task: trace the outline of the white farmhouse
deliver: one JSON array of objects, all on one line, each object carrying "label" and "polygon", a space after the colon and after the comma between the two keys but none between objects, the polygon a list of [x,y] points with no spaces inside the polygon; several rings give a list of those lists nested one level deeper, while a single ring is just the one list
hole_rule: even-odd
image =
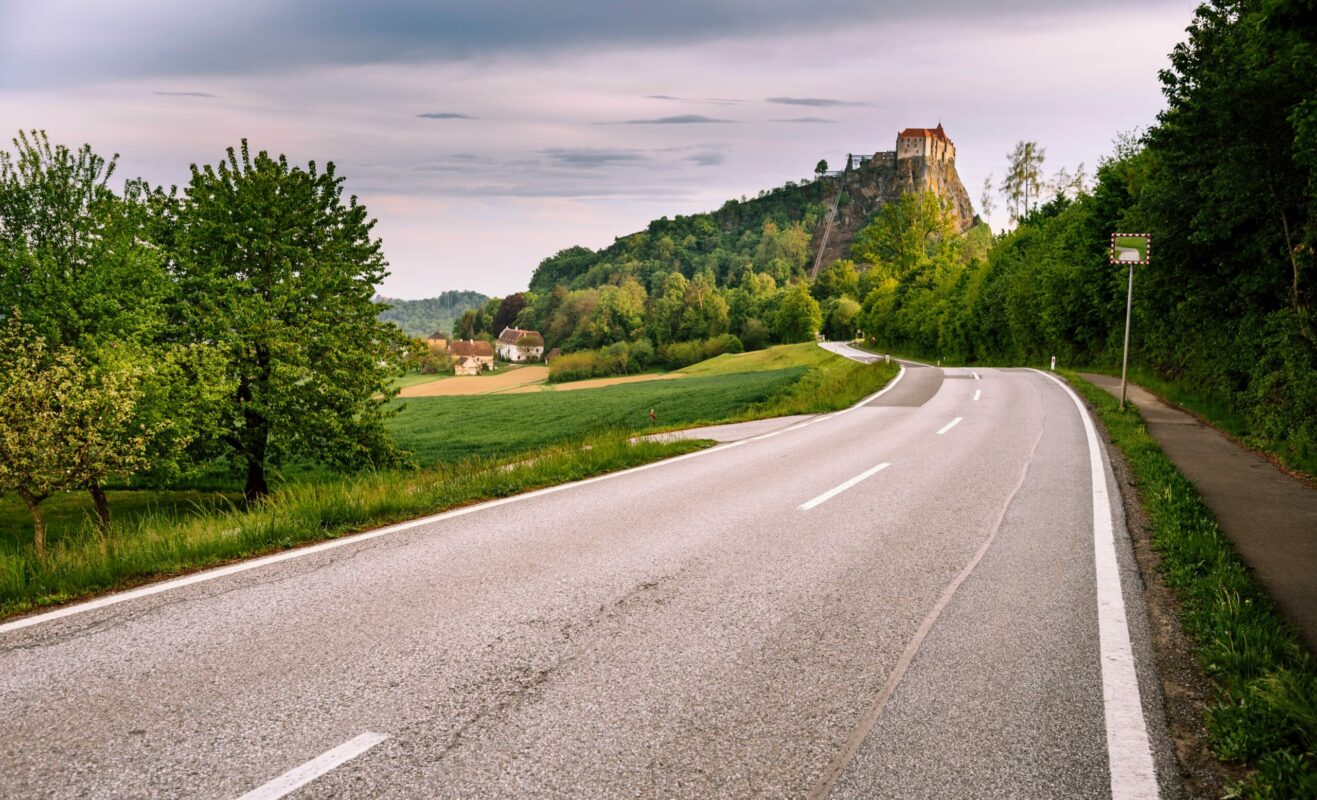
[{"label": "white farmhouse", "polygon": [[526,330],[508,327],[503,330],[497,340],[497,349],[499,357],[506,361],[517,362],[538,361],[542,359],[544,351],[544,340],[540,333],[530,330]]}]

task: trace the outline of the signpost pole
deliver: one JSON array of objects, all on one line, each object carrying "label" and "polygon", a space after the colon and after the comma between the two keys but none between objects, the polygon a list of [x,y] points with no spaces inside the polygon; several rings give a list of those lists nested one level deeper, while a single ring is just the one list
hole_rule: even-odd
[{"label": "signpost pole", "polygon": [[1122,368],[1120,402],[1120,409],[1124,410],[1126,399],[1127,373],[1129,350],[1132,298],[1134,271],[1134,263],[1130,262],[1129,271],[1127,301],[1127,310],[1125,324],[1124,342]]}]

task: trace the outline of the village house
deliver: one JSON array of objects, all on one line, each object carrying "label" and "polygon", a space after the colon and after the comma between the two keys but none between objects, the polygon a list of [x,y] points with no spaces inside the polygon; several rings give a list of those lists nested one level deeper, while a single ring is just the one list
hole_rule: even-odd
[{"label": "village house", "polygon": [[449,350],[453,358],[455,374],[460,375],[468,375],[477,374],[483,369],[493,369],[494,361],[494,349],[490,342],[474,340],[457,340],[450,343]]},{"label": "village house", "polygon": [[445,349],[447,346],[447,335],[442,331],[435,331],[428,336],[425,341],[432,349]]},{"label": "village house", "polygon": [[540,333],[535,331],[506,327],[498,338],[497,345],[499,357],[507,361],[515,362],[538,361],[542,359],[544,351],[544,340]]}]

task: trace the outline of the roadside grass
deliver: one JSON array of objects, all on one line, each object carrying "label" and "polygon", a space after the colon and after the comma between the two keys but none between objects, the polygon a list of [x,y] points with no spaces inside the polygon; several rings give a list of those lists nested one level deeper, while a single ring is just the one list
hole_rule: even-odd
[{"label": "roadside grass", "polygon": [[724,354],[686,367],[678,371],[692,377],[776,370],[792,367],[817,367],[830,363],[830,359],[838,357],[813,343],[776,345],[765,349],[734,354]]},{"label": "roadside grass", "polygon": [[[207,512],[230,509],[241,503],[241,491],[163,490],[112,490],[106,492],[115,520],[131,526],[142,518],[182,517]],[[55,545],[64,538],[83,535],[94,528],[94,512],[88,492],[66,492],[54,495],[41,504],[41,510],[48,527],[47,542]],[[33,535],[32,518],[26,507],[16,496],[0,497],[0,552],[15,552],[31,546]]]},{"label": "roadside grass", "polygon": [[330,482],[289,483],[249,509],[210,510],[183,518],[160,510],[118,520],[107,537],[86,528],[55,541],[44,558],[37,558],[29,548],[0,547],[0,617],[168,576],[337,537],[461,506],[639,465],[702,448],[707,442],[629,442],[627,432],[610,432],[500,459],[480,456],[419,471],[362,473]]},{"label": "roadside grass", "polygon": [[1128,461],[1150,522],[1153,543],[1161,557],[1160,570],[1181,603],[1181,622],[1192,641],[1199,665],[1215,683],[1217,695],[1205,714],[1209,742],[1220,759],[1245,763],[1254,771],[1244,783],[1234,788],[1235,796],[1253,798],[1317,797],[1317,661],[1246,569],[1193,486],[1164,455],[1132,405],[1121,411],[1112,395],[1065,370],[1064,375],[1089,402]]},{"label": "roadside grass", "polygon": [[755,404],[739,415],[738,419],[759,419],[796,414],[826,413],[846,408],[883,388],[899,373],[900,366],[895,363],[864,364],[838,356],[813,345],[809,345],[827,356],[801,378],[783,391],[760,403]]}]

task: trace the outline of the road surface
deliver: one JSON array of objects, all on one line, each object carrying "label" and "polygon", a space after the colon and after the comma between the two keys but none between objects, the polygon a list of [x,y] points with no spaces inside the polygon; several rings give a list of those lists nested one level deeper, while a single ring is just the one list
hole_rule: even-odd
[{"label": "road surface", "polygon": [[942,370],[911,365],[891,389],[848,412],[808,419],[668,462],[390,530],[384,534],[156,592],[0,627],[0,796],[20,798],[806,797],[873,798],[1179,796],[1144,624],[1142,599],[1111,478],[1071,394],[1047,376],[1026,370]]}]

